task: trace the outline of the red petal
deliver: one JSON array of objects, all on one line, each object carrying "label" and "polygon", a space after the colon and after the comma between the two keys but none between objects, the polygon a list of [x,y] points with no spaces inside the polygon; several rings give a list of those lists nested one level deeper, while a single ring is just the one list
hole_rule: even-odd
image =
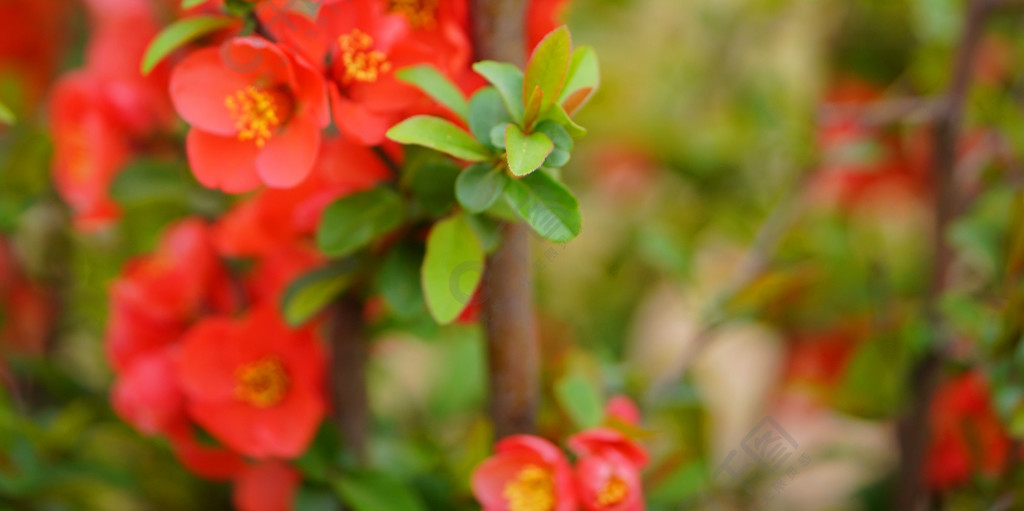
[{"label": "red petal", "polygon": [[259,150],[253,141],[241,141],[236,138],[215,135],[193,128],[187,136],[186,145],[189,161],[195,176],[205,187],[223,190],[229,193],[241,193],[253,190],[260,185],[260,179],[256,172],[256,160]]},{"label": "red petal", "polygon": [[260,178],[270,187],[281,188],[291,188],[302,182],[311,172],[319,150],[320,140],[320,129],[314,119],[304,116],[298,116],[290,121],[284,129],[269,140],[256,158],[256,168]]}]

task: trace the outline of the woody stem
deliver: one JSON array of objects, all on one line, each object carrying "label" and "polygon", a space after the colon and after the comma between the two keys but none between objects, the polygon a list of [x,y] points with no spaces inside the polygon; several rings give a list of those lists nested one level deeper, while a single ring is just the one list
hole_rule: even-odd
[{"label": "woody stem", "polygon": [[[532,273],[530,263],[530,231],[525,225],[513,223],[503,224],[502,249],[487,259],[482,292],[482,314],[486,332],[490,382],[491,412],[497,438],[535,431],[535,416],[539,390],[539,348],[534,326],[532,303]],[[475,58],[509,62],[521,66],[525,60],[525,30],[526,0],[472,0],[471,7]]]},{"label": "woody stem", "polygon": [[330,384],[334,418],[339,432],[347,448],[361,464],[367,463],[367,438],[370,418],[365,371],[368,355],[368,341],[365,337],[365,330],[360,301],[352,297],[344,297],[332,306],[327,327],[331,353],[331,369]]}]

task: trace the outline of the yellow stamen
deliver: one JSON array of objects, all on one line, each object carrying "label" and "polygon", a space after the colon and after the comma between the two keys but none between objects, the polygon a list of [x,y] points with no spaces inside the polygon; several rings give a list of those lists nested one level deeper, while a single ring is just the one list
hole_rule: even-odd
[{"label": "yellow stamen", "polygon": [[361,82],[375,82],[381,75],[390,71],[392,67],[385,54],[378,50],[371,50],[375,40],[369,35],[357,29],[348,34],[340,36],[338,40],[341,51],[341,59],[345,74],[340,78],[345,85],[356,81]]},{"label": "yellow stamen", "polygon": [[269,357],[254,363],[243,366],[236,372],[236,397],[259,408],[268,408],[279,404],[285,397],[289,384],[289,379],[282,364],[277,358]]},{"label": "yellow stamen", "polygon": [[612,477],[605,485],[603,489],[596,495],[596,504],[598,508],[610,507],[618,504],[624,501],[629,494],[629,489],[626,483],[617,477]]},{"label": "yellow stamen", "polygon": [[287,108],[281,95],[269,90],[260,89],[254,86],[248,86],[225,98],[225,105],[229,110],[237,128],[239,140],[255,140],[257,146],[262,148],[284,121],[284,112]]},{"label": "yellow stamen", "polygon": [[434,28],[436,25],[436,13],[439,1],[437,0],[389,0],[389,11],[404,15],[412,26],[416,28]]},{"label": "yellow stamen", "polygon": [[550,511],[554,509],[555,500],[553,479],[550,472],[535,465],[528,465],[517,474],[516,479],[506,485],[502,496],[507,500],[510,511]]}]

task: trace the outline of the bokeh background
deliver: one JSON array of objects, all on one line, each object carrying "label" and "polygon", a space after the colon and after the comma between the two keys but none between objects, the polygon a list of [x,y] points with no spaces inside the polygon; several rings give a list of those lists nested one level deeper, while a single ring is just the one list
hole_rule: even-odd
[{"label": "bokeh background", "polygon": [[[644,409],[643,438],[654,459],[644,478],[649,510],[712,509],[849,510],[891,509],[900,452],[895,428],[910,402],[911,369],[929,341],[925,304],[932,256],[932,121],[947,87],[964,20],[965,1],[944,0],[574,0],[565,14],[576,44],[593,45],[601,58],[603,87],[580,116],[589,131],[563,176],[580,197],[585,225],[579,238],[565,245],[535,243],[536,299],[543,349],[542,434],[560,438],[572,429],[566,405],[575,391],[630,395]],[[115,182],[112,195],[125,214],[111,229],[72,229],[67,209],[53,189],[46,99],[56,76],[81,64],[89,24],[82,6],[70,1],[0,0],[0,98],[14,110],[20,122],[0,128],[0,314],[4,385],[0,394],[0,510],[145,510],[230,509],[229,488],[195,478],[178,465],[164,441],[142,436],[112,413],[108,394],[113,375],[103,352],[108,287],[129,258],[152,250],[165,226],[182,216],[222,211],[227,199],[197,185],[182,160],[153,158],[132,161]],[[934,397],[925,475],[938,509],[988,509],[1016,479],[1017,435],[1024,434],[1015,353],[1000,343],[1024,314],[1012,305],[1019,278],[1010,268],[1021,223],[1019,158],[1023,147],[1024,15],[1000,12],[988,25],[977,52],[956,168],[956,184],[966,203],[948,235],[954,248],[953,275],[940,307],[956,342]],[[376,465],[411,483],[436,510],[478,509],[468,490],[471,469],[491,452],[482,333],[480,327],[376,323],[369,383],[374,422],[371,452]],[[742,468],[746,442],[767,417],[796,444],[783,464]]]}]

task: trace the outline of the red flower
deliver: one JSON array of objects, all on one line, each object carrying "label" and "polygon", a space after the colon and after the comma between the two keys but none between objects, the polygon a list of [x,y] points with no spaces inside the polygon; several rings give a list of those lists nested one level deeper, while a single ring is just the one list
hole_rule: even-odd
[{"label": "red flower", "polygon": [[233,309],[230,297],[230,288],[225,271],[214,251],[209,227],[199,220],[186,220],[174,226],[166,232],[157,250],[153,255],[133,261],[113,284],[111,292],[112,315],[107,338],[107,350],[114,367],[119,370],[125,370],[136,357],[175,341],[201,311],[227,311]]},{"label": "red flower", "polygon": [[192,127],[187,139],[188,157],[197,179],[206,186],[234,193],[252,190],[262,182],[272,187],[285,188],[294,186],[303,181],[312,169],[320,147],[320,129],[329,122],[325,84],[319,72],[289,50],[259,37],[242,37],[229,40],[221,49],[205,48],[192,53],[175,67],[171,80],[171,96],[177,110]]},{"label": "red flower", "polygon": [[600,427],[581,432],[569,438],[568,443],[571,450],[581,457],[592,456],[602,456],[609,452],[614,452],[620,455],[638,469],[645,467],[649,461],[649,455],[643,447],[619,431],[610,428]]},{"label": "red flower", "polygon": [[117,216],[116,206],[108,197],[107,191],[114,178],[129,157],[129,147],[117,118],[101,96],[102,82],[95,76],[86,72],[76,72],[63,77],[55,88],[51,101],[50,120],[54,143],[53,169],[56,188],[75,213],[77,223],[84,227],[102,225]]},{"label": "red flower", "polygon": [[631,426],[638,426],[641,420],[641,414],[639,409],[635,403],[628,396],[622,395],[616,395],[609,399],[605,408],[605,416],[610,419],[614,419]]},{"label": "red flower", "polygon": [[295,470],[283,462],[265,462],[247,467],[235,481],[233,500],[235,507],[240,511],[289,511],[293,509],[292,502],[301,480],[300,474]]},{"label": "red flower", "polygon": [[411,37],[409,23],[404,16],[388,14],[380,2],[359,2],[353,5],[346,0],[331,0],[324,3],[318,18],[318,25],[326,28],[329,35],[330,74],[332,79],[330,90],[334,120],[343,134],[367,145],[376,145],[384,142],[386,130],[409,113],[409,109],[425,97],[416,89],[396,79],[393,71],[416,64],[433,62],[443,54]]},{"label": "red flower", "polygon": [[0,33],[0,76],[14,78],[24,96],[19,99],[27,105],[26,111],[30,111],[43,94],[46,87],[53,77],[57,67],[59,56],[58,51],[62,42],[64,32],[61,26],[68,20],[66,15],[70,3],[63,0],[42,0],[26,1],[8,0],[0,2],[0,19],[4,20],[4,28]]},{"label": "red flower", "polygon": [[196,422],[232,449],[252,457],[297,457],[307,447],[324,415],[325,408],[323,378],[325,357],[310,329],[291,330],[283,324],[272,304],[256,309],[239,321],[216,318],[204,320],[193,327],[182,342],[179,376],[188,401],[188,411]]},{"label": "red flower", "polygon": [[495,455],[482,463],[475,469],[472,478],[472,490],[485,511],[572,511],[577,508],[571,470],[563,453],[555,446],[540,437],[522,435],[505,438],[495,446]]},{"label": "red flower", "polygon": [[181,420],[170,428],[167,434],[178,460],[188,469],[199,476],[216,480],[229,479],[234,477],[246,468],[246,463],[240,455],[219,445],[209,445],[198,440],[194,426],[186,420]]},{"label": "red flower", "polygon": [[241,203],[220,220],[217,231],[218,248],[227,256],[256,256],[314,233],[324,209],[337,198],[371,188],[377,183],[390,177],[389,169],[376,154],[368,148],[340,137],[332,137],[324,141],[313,172],[297,187],[289,189],[265,189],[254,197]]},{"label": "red flower", "polygon": [[597,455],[583,456],[577,463],[575,470],[576,482],[579,499],[584,509],[588,511],[643,511],[645,507],[641,482],[637,467],[619,453],[612,451],[607,451]]},{"label": "red flower", "polygon": [[990,476],[998,475],[1004,469],[1011,443],[992,407],[988,386],[981,374],[977,372],[969,372],[944,384],[935,395],[931,411],[931,424],[932,436],[926,468],[926,480],[933,489],[945,489],[966,483],[975,470]]},{"label": "red flower", "polygon": [[148,434],[164,433],[184,418],[184,400],[176,379],[174,358],[170,349],[163,349],[142,356],[121,374],[111,391],[111,399],[114,410],[125,420],[142,432]]}]

